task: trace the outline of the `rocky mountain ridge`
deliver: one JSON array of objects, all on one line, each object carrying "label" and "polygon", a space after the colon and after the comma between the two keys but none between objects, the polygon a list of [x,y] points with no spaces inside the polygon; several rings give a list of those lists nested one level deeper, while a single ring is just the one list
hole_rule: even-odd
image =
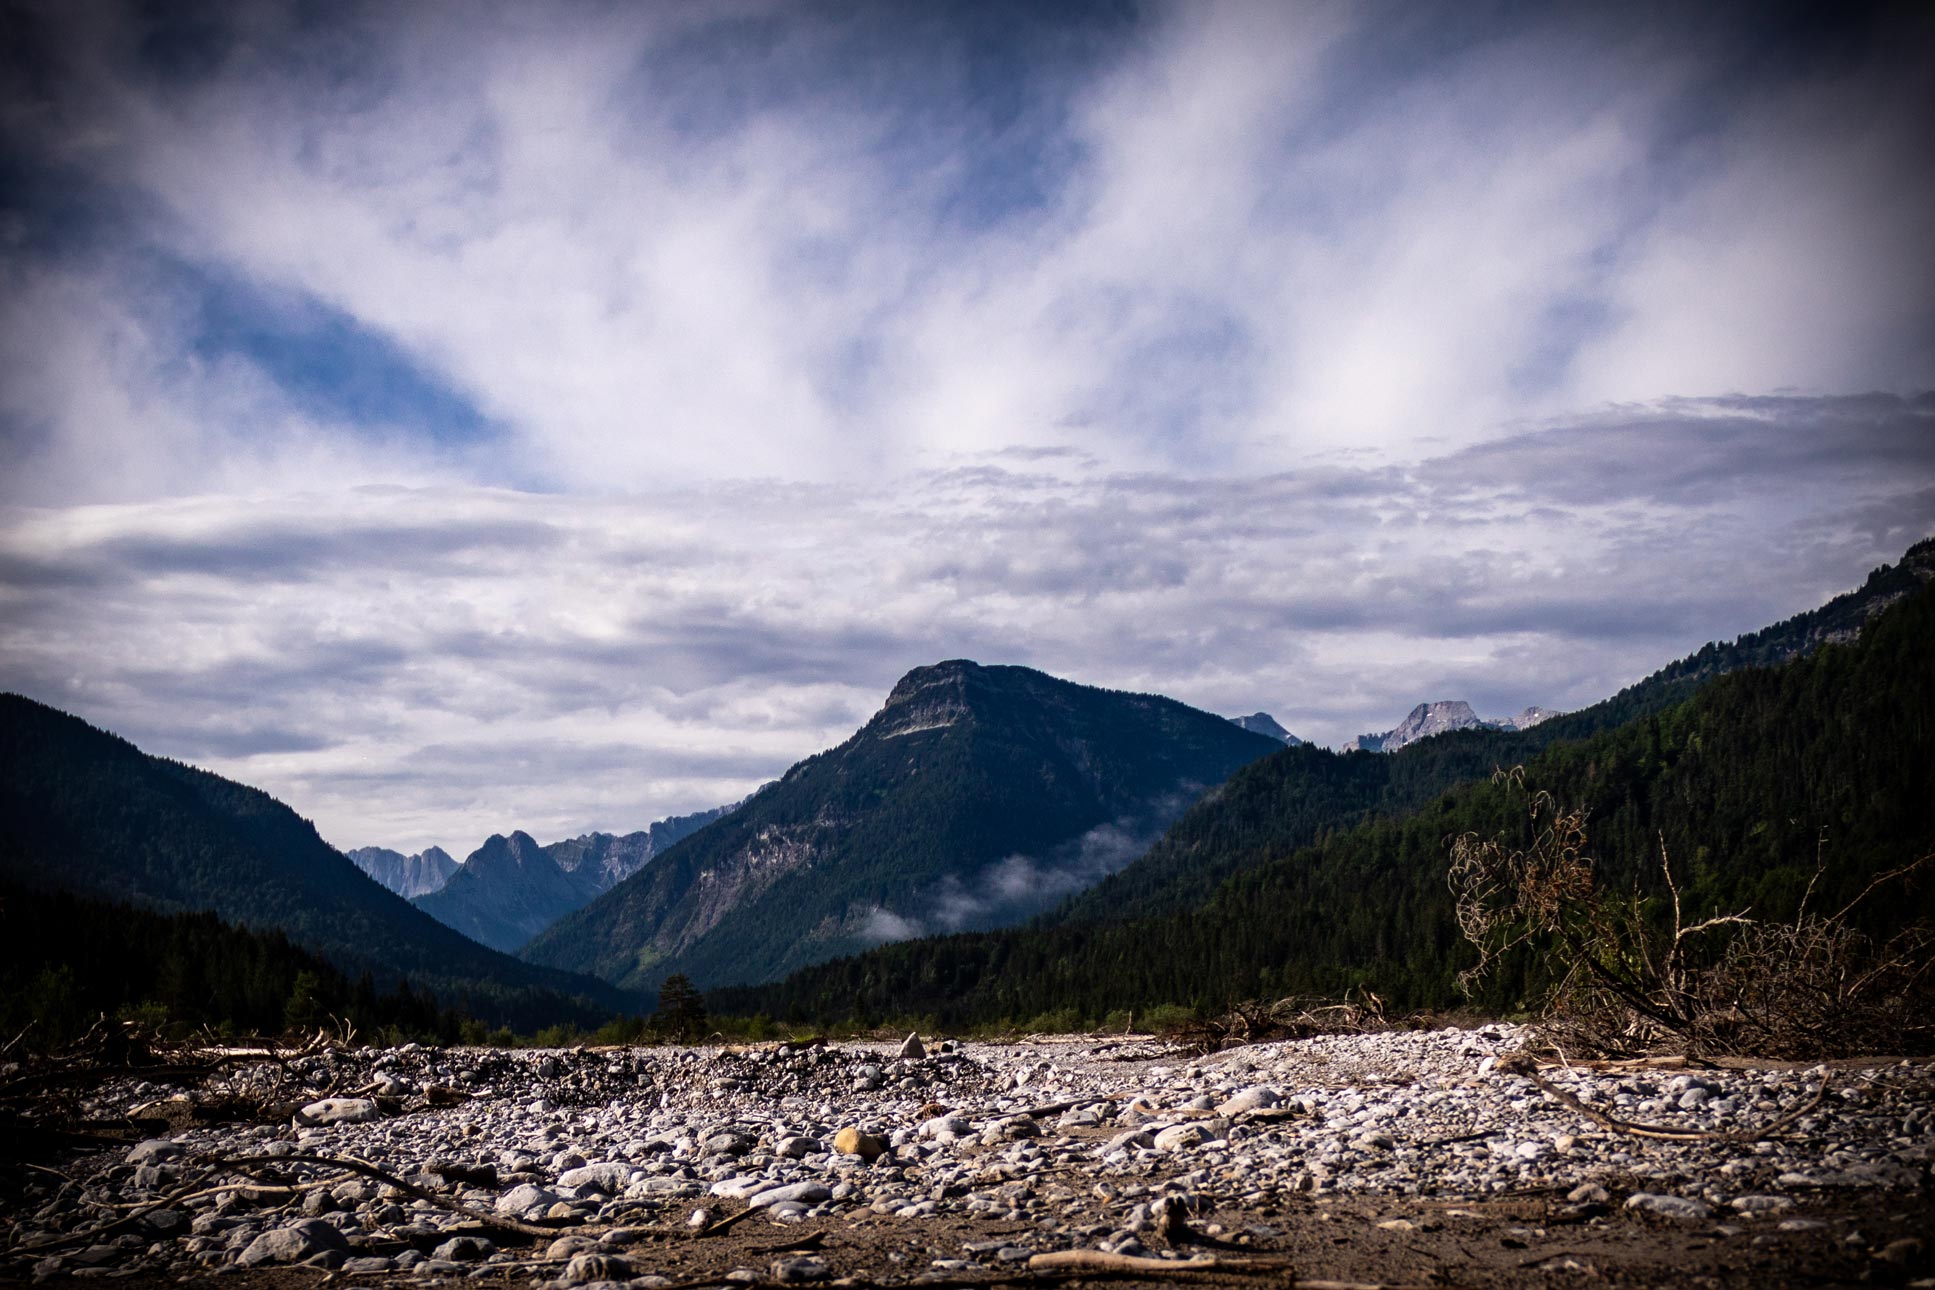
[{"label": "rocky mountain ridge", "polygon": [[646,829],[623,835],[595,832],[543,846],[522,830],[492,836],[452,872],[442,887],[414,898],[414,904],[437,920],[488,946],[507,952],[515,951],[549,926],[638,872],[665,850],[692,833],[736,809],[737,804],[654,822]]},{"label": "rocky mountain ridge", "polygon": [[440,889],[458,868],[458,862],[439,847],[432,846],[419,853],[408,855],[384,847],[372,846],[343,851],[345,855],[365,873],[391,891],[409,900]]},{"label": "rocky mountain ridge", "polygon": [[1524,730],[1561,714],[1535,705],[1528,707],[1515,717],[1488,719],[1479,717],[1466,700],[1441,700],[1418,704],[1395,728],[1382,733],[1366,733],[1347,742],[1340,751],[1393,752],[1419,740],[1452,731],[1469,729]]}]

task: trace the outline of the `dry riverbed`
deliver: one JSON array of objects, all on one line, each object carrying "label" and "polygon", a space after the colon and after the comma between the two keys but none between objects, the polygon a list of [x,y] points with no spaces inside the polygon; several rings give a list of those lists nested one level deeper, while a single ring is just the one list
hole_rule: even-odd
[{"label": "dry riverbed", "polygon": [[[1190,1058],[1147,1039],[1054,1039],[1012,1044],[946,1042],[560,1051],[445,1049],[341,1050],[228,1066],[216,1080],[114,1079],[78,1108],[97,1132],[126,1125],[127,1143],[43,1151],[3,1175],[6,1283],[125,1278],[135,1284],[629,1286],[876,1284],[1005,1285],[1102,1278],[1151,1284],[1500,1286],[1934,1284],[1935,1067],[1926,1062],[1838,1063],[1824,1067],[1520,1068],[1509,1059],[1527,1039],[1511,1026],[1312,1038]],[[257,1107],[257,1122],[210,1119],[218,1108]]]}]

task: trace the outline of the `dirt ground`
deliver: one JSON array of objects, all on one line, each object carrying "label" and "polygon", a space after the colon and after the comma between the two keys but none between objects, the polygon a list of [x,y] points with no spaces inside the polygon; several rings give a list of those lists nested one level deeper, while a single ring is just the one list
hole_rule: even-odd
[{"label": "dirt ground", "polygon": [[[864,1214],[782,1228],[757,1219],[700,1241],[683,1232],[656,1233],[622,1253],[633,1275],[657,1274],[680,1286],[774,1284],[774,1262],[807,1252],[824,1262],[835,1284],[961,1286],[1106,1281],[1113,1285],[1334,1285],[1446,1287],[1734,1287],[1935,1285],[1935,1196],[1912,1194],[1864,1192],[1820,1198],[1806,1210],[1823,1226],[1788,1232],[1771,1221],[1741,1221],[1737,1235],[1718,1235],[1712,1223],[1682,1223],[1618,1211],[1583,1219],[1557,1220],[1558,1197],[1530,1195],[1498,1199],[1299,1198],[1275,1209],[1197,1216],[1191,1224],[1200,1239],[1175,1244],[1184,1257],[1214,1258],[1226,1269],[1156,1274],[1087,1274],[998,1264],[935,1268],[935,1262],[973,1258],[963,1247],[1004,1240],[1025,1248],[1034,1232],[1030,1225],[950,1219],[907,1220]],[[307,1268],[59,1276],[36,1283],[13,1280],[0,1284],[52,1286],[107,1279],[132,1287],[217,1284],[237,1290],[288,1290],[326,1285],[438,1285],[438,1281],[402,1273],[354,1276]],[[445,1279],[442,1285],[529,1286],[556,1279],[563,1265],[544,1262],[541,1238],[526,1250],[531,1260]],[[515,1248],[512,1234],[489,1232],[500,1247]]]}]

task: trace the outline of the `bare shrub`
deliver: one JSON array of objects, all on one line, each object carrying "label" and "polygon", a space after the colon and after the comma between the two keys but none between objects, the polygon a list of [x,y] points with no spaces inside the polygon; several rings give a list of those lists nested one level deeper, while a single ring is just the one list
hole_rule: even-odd
[{"label": "bare shrub", "polygon": [[[1468,998],[1509,953],[1546,953],[1551,981],[1533,1004],[1548,1040],[1565,1051],[1623,1055],[1672,1048],[1690,1054],[1814,1058],[1880,1051],[1935,1052],[1935,929],[1914,924],[1879,945],[1854,926],[1848,916],[1864,899],[1897,882],[1908,882],[1935,862],[1935,852],[1879,876],[1851,903],[1830,915],[1809,908],[1824,867],[1825,847],[1796,916],[1790,921],[1758,921],[1745,910],[1688,923],[1663,838],[1658,855],[1664,898],[1600,891],[1583,808],[1561,809],[1549,793],[1526,789],[1522,767],[1493,777],[1527,792],[1529,839],[1523,846],[1468,833],[1451,840],[1448,877],[1460,930],[1479,953],[1479,962],[1459,977]],[[1662,920],[1648,918],[1655,900],[1665,903]]]},{"label": "bare shrub", "polygon": [[1201,1056],[1249,1044],[1311,1037],[1316,1035],[1365,1033],[1388,1029],[1382,998],[1362,988],[1347,992],[1342,1001],[1291,997],[1272,1002],[1259,999],[1237,1001],[1217,1016],[1193,1020],[1170,1031],[1166,1037],[1182,1051]]}]

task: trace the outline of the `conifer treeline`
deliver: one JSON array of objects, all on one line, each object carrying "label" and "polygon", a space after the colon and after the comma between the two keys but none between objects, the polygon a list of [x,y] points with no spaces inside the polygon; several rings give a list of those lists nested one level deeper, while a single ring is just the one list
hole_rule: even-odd
[{"label": "conifer treeline", "polygon": [[31,1047],[56,1045],[83,1032],[100,1017],[133,1017],[182,1031],[206,1027],[225,1034],[311,1033],[321,1026],[340,1034],[345,1021],[365,1038],[403,1037],[451,1042],[466,1036],[482,1038],[482,1028],[457,1008],[444,1008],[405,980],[383,993],[367,971],[355,982],[278,931],[258,931],[231,925],[209,912],[164,913],[64,892],[50,892],[0,884],[0,1027],[9,1039],[24,1032]]},{"label": "conifer treeline", "polygon": [[[1411,814],[1371,815],[1401,763],[1308,752],[1304,794],[1359,810],[1354,824],[1325,831],[1295,799],[1254,787],[1256,800],[1239,811],[1207,814],[1197,854],[1221,872],[1206,901],[1111,922],[1066,922],[1013,931],[907,942],[809,969],[773,986],[711,991],[714,1012],[821,1022],[924,1016],[953,1027],[1052,1016],[1084,1021],[1165,1004],[1213,1008],[1244,997],[1339,993],[1363,985],[1402,1009],[1455,1005],[1455,973],[1471,961],[1454,925],[1444,876],[1447,840],[1464,832],[1507,835],[1523,826],[1521,797],[1483,780],[1440,792]],[[1583,739],[1557,742],[1526,761],[1528,783],[1590,809],[1592,841],[1606,884],[1655,890],[1663,842],[1693,914],[1748,907],[1759,917],[1792,916],[1820,854],[1829,866],[1815,907],[1835,909],[1876,874],[1935,846],[1935,671],[1927,662],[1935,631],[1935,587],[1919,589],[1870,624],[1857,645],[1833,645],[1775,668],[1750,668],[1708,682],[1692,699]],[[1935,912],[1927,888],[1869,904],[1859,915],[1877,932]],[[1507,1009],[1526,995],[1538,966],[1529,959],[1491,981],[1485,1004]],[[1485,750],[1508,751],[1514,741],[1480,734],[1444,737],[1442,757],[1462,760]],[[1237,777],[1225,797],[1292,764],[1295,748]],[[1244,867],[1231,872],[1230,847],[1250,848]]]}]

